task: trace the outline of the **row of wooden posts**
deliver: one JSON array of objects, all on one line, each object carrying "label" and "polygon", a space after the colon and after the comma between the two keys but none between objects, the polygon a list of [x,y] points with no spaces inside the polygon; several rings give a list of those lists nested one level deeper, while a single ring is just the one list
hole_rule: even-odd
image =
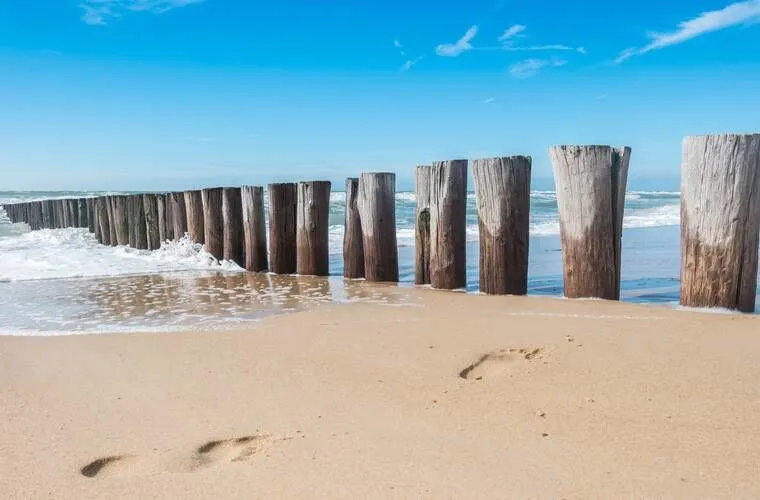
[{"label": "row of wooden posts", "polygon": [[[105,245],[127,245],[140,249],[158,249],[163,241],[189,236],[216,258],[234,261],[250,271],[326,276],[330,273],[328,253],[330,181],[268,184],[268,237],[266,228],[263,187],[219,188],[161,194],[118,195],[89,198],[27,202],[4,207],[13,222],[26,222],[33,228],[87,227]],[[760,229],[760,134],[742,135],[724,134],[686,137],[683,143],[681,203],[681,303],[686,306],[727,308],[754,312],[757,286],[758,236]],[[554,146],[549,151],[555,177],[564,273],[564,293],[569,298],[593,297],[619,300],[624,204],[631,149],[606,146]],[[531,159],[528,155],[474,160],[472,166],[480,235],[480,289],[484,294],[527,294],[528,274]],[[442,289],[457,289],[466,287],[466,240],[467,160],[450,160],[416,168],[415,283]],[[391,173],[364,173],[358,178],[347,178],[345,188],[344,277],[380,282],[399,281],[395,210],[395,175]]]}]

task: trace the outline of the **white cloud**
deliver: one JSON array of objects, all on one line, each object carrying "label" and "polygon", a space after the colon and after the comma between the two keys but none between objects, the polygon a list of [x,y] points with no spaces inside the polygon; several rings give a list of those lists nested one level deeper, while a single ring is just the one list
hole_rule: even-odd
[{"label": "white cloud", "polygon": [[642,47],[634,47],[623,50],[614,61],[617,65],[632,57],[642,55],[648,52],[679,44],[708,33],[739,25],[760,21],[760,0],[749,0],[733,3],[721,9],[704,12],[692,19],[679,23],[676,30],[668,33],[647,33],[650,43]]},{"label": "white cloud", "polygon": [[574,51],[578,50],[580,52],[577,48],[561,44],[548,44],[546,45],[540,45],[519,47],[511,46],[507,45],[502,47],[502,50],[511,51]]},{"label": "white cloud", "polygon": [[441,44],[436,47],[436,55],[447,57],[455,57],[467,51],[472,50],[472,46],[470,43],[477,33],[478,29],[477,25],[472,25],[467,31],[458,41],[452,44]]},{"label": "white cloud", "polygon": [[555,58],[549,59],[542,59],[530,58],[514,64],[509,67],[509,72],[512,77],[520,79],[528,78],[536,75],[543,69],[547,67],[557,67],[565,65],[567,61]]},{"label": "white cloud", "polygon": [[422,56],[419,57],[415,59],[410,59],[408,60],[401,66],[400,71],[404,72],[408,71],[424,57]]},{"label": "white cloud", "polygon": [[576,51],[583,55],[587,54],[587,51],[585,47],[579,47],[575,49],[578,50]]},{"label": "white cloud", "polygon": [[518,36],[528,28],[523,25],[516,24],[509,27],[497,40],[501,42],[504,42]]},{"label": "white cloud", "polygon": [[393,43],[394,43],[394,47],[395,47],[398,49],[403,49],[403,45],[401,43],[398,39],[395,39]]},{"label": "white cloud", "polygon": [[106,25],[109,18],[117,18],[122,16],[126,12],[146,12],[159,14],[167,12],[176,8],[183,7],[204,2],[206,0],[84,0],[78,5],[83,11],[81,18],[82,21],[89,25],[98,26]]},{"label": "white cloud", "polygon": [[490,97],[480,102],[483,104],[487,104],[491,103],[495,101],[495,99],[494,97]]}]

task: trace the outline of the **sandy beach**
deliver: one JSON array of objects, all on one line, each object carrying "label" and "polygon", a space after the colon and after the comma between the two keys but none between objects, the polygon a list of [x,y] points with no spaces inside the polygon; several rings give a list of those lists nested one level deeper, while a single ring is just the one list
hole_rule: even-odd
[{"label": "sandy beach", "polygon": [[409,289],[407,301],[400,304],[325,304],[303,312],[265,318],[238,331],[88,335],[53,337],[0,337],[0,496],[7,499],[165,498],[750,498],[760,496],[760,384],[758,317],[690,312],[631,304],[537,298],[490,297]]}]

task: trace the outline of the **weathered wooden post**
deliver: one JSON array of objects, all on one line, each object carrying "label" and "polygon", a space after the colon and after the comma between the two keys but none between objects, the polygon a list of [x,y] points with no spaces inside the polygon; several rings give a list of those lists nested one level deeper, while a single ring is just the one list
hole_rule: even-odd
[{"label": "weathered wooden post", "polygon": [[65,228],[69,227],[68,213],[66,201],[65,199],[57,199],[56,202],[57,207],[56,207],[58,215],[58,221],[59,223],[58,228]]},{"label": "weathered wooden post", "polygon": [[263,187],[259,186],[244,186],[241,190],[241,199],[243,215],[244,236],[245,240],[246,270],[254,272],[268,271],[267,255],[266,226],[265,219]]},{"label": "weathered wooden post", "polygon": [[561,145],[552,147],[550,152],[556,187],[564,272],[564,293],[567,298],[591,297],[614,300],[618,300],[620,295],[620,262],[622,227],[627,175],[631,150],[627,147],[616,149],[609,146],[592,145],[588,146]]},{"label": "weathered wooden post", "polygon": [[104,245],[110,245],[110,230],[107,206],[107,199],[105,196],[101,196],[96,199],[97,220],[99,227],[99,237],[98,241]]},{"label": "weathered wooden post", "polygon": [[157,212],[159,239],[160,244],[168,240],[167,239],[166,210],[165,202],[166,202],[166,194],[156,194]]},{"label": "weathered wooden post", "polygon": [[184,193],[180,192],[175,192],[170,194],[171,198],[171,206],[174,238],[178,240],[182,239],[185,235],[187,231],[187,215],[184,197]]},{"label": "weathered wooden post", "polygon": [[433,288],[444,289],[457,289],[466,287],[466,212],[467,190],[467,160],[453,160],[449,161],[434,162],[431,169],[430,200],[430,281]]},{"label": "weathered wooden post", "polygon": [[329,252],[328,248],[329,236],[329,209],[331,185],[330,181],[309,181],[307,182],[299,182],[297,188],[297,208],[296,237],[297,273],[301,275],[329,276]]},{"label": "weathered wooden post", "polygon": [[358,205],[362,229],[365,263],[364,267],[366,280],[374,282],[398,282],[398,253],[396,231],[395,206],[395,173],[361,173],[359,181]]},{"label": "weathered wooden post", "polygon": [[223,233],[224,259],[230,261],[234,262],[240,266],[245,266],[245,249],[241,192],[240,188],[223,188],[223,225],[224,229]]},{"label": "weathered wooden post", "polygon": [[131,215],[129,197],[124,195],[118,195],[113,197],[113,217],[112,221],[114,226],[117,245],[126,246],[130,245],[130,219]]},{"label": "weathered wooden post", "polygon": [[268,185],[269,249],[269,268],[271,272],[278,274],[292,274],[297,271],[296,242],[297,204],[297,188],[295,183],[275,183]]},{"label": "weathered wooden post", "polygon": [[431,167],[427,165],[416,167],[415,197],[416,201],[415,234],[415,285],[430,284],[430,204],[431,182]]},{"label": "weathered wooden post", "polygon": [[532,161],[530,157],[521,156],[481,159],[473,161],[473,176],[479,225],[480,257],[479,261],[480,291],[487,294],[503,294],[522,295],[527,294],[528,277],[530,189],[531,167]]},{"label": "weathered wooden post", "polygon": [[177,239],[175,235],[174,218],[173,206],[172,193],[165,193],[165,214],[166,232],[165,236],[167,240],[173,240]]},{"label": "weathered wooden post", "polygon": [[358,206],[359,178],[347,178],[345,185],[345,205],[344,228],[343,251],[343,274],[345,278],[356,279],[365,277],[362,226]]},{"label": "weathered wooden post", "polygon": [[202,193],[200,190],[184,191],[185,206],[187,215],[187,232],[190,239],[196,243],[202,244],[205,242],[204,219],[204,211],[202,197]]},{"label": "weathered wooden post", "polygon": [[42,206],[42,227],[47,229],[52,227],[52,214],[50,200],[44,200],[41,202]]},{"label": "weathered wooden post", "polygon": [[156,195],[152,194],[143,194],[143,201],[145,217],[147,248],[150,250],[158,250],[161,246],[161,240],[159,236],[158,205]]},{"label": "weathered wooden post", "polygon": [[88,228],[90,233],[95,233],[96,223],[95,197],[87,198]]},{"label": "weathered wooden post", "polygon": [[116,219],[114,211],[114,196],[106,196],[107,212],[109,223],[110,236],[109,237],[111,246],[117,246],[118,244],[117,232],[116,223]]},{"label": "weathered wooden post", "polygon": [[741,135],[733,134],[686,137],[683,142],[681,201],[681,288],[680,303],[685,306],[698,307],[718,307],[754,313],[757,288],[758,252],[758,234],[760,230],[760,134]]},{"label": "weathered wooden post", "polygon": [[148,248],[146,223],[143,196],[139,194],[130,196],[133,210],[130,219],[130,229],[134,236],[134,248],[139,249],[146,249]]},{"label": "weathered wooden post", "polygon": [[224,188],[208,188],[202,190],[202,198],[204,221],[204,243],[206,251],[218,260],[224,259]]},{"label": "weathered wooden post", "polygon": [[77,199],[79,218],[79,228],[88,228],[88,213],[87,200],[84,198]]}]

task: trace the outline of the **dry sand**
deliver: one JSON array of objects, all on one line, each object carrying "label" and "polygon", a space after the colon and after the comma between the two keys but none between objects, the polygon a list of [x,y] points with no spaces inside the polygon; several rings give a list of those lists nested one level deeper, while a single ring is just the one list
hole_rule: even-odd
[{"label": "dry sand", "polygon": [[760,498],[760,318],[698,313],[597,301],[489,297],[410,289],[408,308],[372,304],[326,305],[310,311],[269,318],[236,332],[98,335],[42,338],[0,337],[0,498],[167,498],[172,499],[285,498]]}]

